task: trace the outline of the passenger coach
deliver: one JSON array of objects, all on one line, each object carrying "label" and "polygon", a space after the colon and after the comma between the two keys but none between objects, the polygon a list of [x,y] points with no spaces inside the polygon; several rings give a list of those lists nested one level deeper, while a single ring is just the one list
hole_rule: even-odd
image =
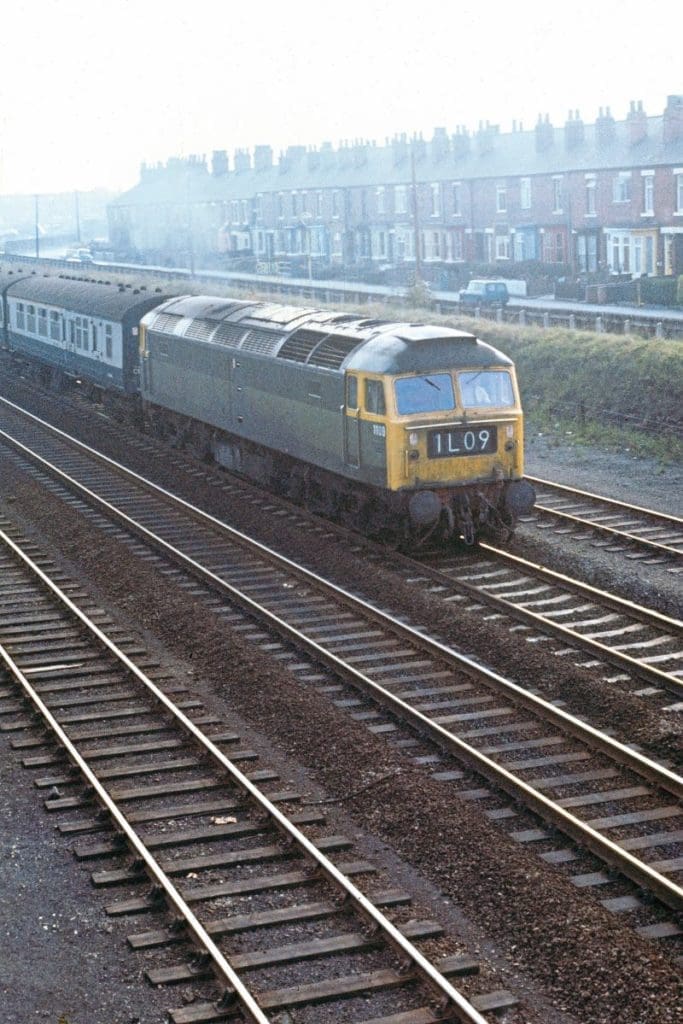
[{"label": "passenger coach", "polygon": [[139,344],[139,322],[144,313],[163,299],[159,294],[151,295],[137,289],[70,279],[6,273],[0,283],[2,291],[2,347],[34,359],[58,374],[82,378],[102,390],[113,390],[133,394],[138,392]]}]

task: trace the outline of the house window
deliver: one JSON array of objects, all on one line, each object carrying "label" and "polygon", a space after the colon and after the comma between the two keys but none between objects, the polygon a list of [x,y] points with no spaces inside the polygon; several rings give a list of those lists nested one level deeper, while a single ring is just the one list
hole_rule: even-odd
[{"label": "house window", "polygon": [[278,195],[277,203],[278,215],[278,219],[283,219],[285,211],[284,202],[284,195],[280,192]]},{"label": "house window", "polygon": [[613,178],[613,203],[625,203],[630,202],[631,196],[631,171],[627,172],[620,172]]},{"label": "house window", "polygon": [[596,212],[596,181],[594,176],[586,178],[586,216],[595,216]]},{"label": "house window", "polygon": [[438,217],[441,213],[441,200],[440,185],[437,183],[431,183],[431,216]]},{"label": "house window", "polygon": [[385,216],[385,189],[383,186],[379,186],[376,190],[376,208],[378,216]]},{"label": "house window", "polygon": [[291,194],[292,210],[292,215],[295,216],[298,214],[298,194],[294,190]]},{"label": "house window", "polygon": [[509,235],[496,235],[495,242],[495,256],[497,260],[506,260],[510,259],[510,239]]},{"label": "house window", "polygon": [[324,195],[323,191],[317,191],[317,216],[320,217],[323,215],[324,203]]},{"label": "house window", "polygon": [[505,185],[498,185],[496,188],[496,209],[498,213],[505,213],[507,209],[507,190]]},{"label": "house window", "polygon": [[405,185],[400,185],[395,187],[395,214],[405,214],[407,211],[407,189]]},{"label": "house window", "polygon": [[333,218],[339,218],[341,209],[340,194],[338,190],[334,190],[332,193],[332,214]]},{"label": "house window", "polygon": [[577,259],[579,268],[581,272],[595,272],[597,269],[597,238],[595,234],[589,235],[577,235]]},{"label": "house window", "polygon": [[675,214],[679,215],[683,215],[683,170],[675,170]]},{"label": "house window", "polygon": [[241,200],[241,219],[243,224],[247,224],[249,219],[248,214],[248,200]]},{"label": "house window", "polygon": [[642,172],[642,187],[643,215],[654,215],[654,172]]},{"label": "house window", "polygon": [[553,213],[563,213],[563,201],[562,176],[553,177],[552,185],[553,183]]},{"label": "house window", "polygon": [[255,201],[255,210],[257,218],[261,218],[263,213],[263,194],[257,194]]},{"label": "house window", "polygon": [[452,187],[453,213],[454,216],[462,216],[461,197],[462,187],[460,183],[454,183]]},{"label": "house window", "polygon": [[520,208],[527,210],[531,208],[531,178],[522,178],[520,181]]},{"label": "house window", "polygon": [[238,201],[234,200],[231,203],[231,217],[232,223],[237,223],[239,219],[239,205]]},{"label": "house window", "polygon": [[607,247],[606,249],[609,268],[613,273],[631,273],[631,236],[630,232],[612,232],[607,237]]},{"label": "house window", "polygon": [[300,192],[301,208],[302,212],[304,213],[308,212],[308,200],[307,191]]},{"label": "house window", "polygon": [[460,231],[451,232],[452,257],[454,261],[458,261],[463,259],[463,238]]}]

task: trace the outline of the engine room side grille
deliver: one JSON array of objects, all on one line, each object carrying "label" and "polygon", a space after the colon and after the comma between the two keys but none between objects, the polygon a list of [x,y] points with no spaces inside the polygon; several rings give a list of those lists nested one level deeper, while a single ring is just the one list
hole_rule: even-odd
[{"label": "engine room side grille", "polygon": [[358,345],[362,343],[361,339],[334,335],[330,335],[316,348],[308,360],[309,364],[331,369],[339,369],[345,359]]},{"label": "engine room side grille", "polygon": [[283,336],[281,333],[264,331],[253,329],[246,334],[241,346],[241,350],[263,355],[272,355],[276,350]]},{"label": "engine room side grille", "polygon": [[305,363],[316,346],[326,338],[327,333],[301,328],[293,333],[286,341],[278,353],[278,358],[287,359],[301,363]]},{"label": "engine room side grille", "polygon": [[234,348],[239,348],[241,342],[246,332],[246,328],[237,324],[224,322],[219,325],[214,334],[212,339],[215,344],[219,344]]},{"label": "engine room side grille", "polygon": [[150,324],[148,329],[151,330],[164,333],[174,333],[177,325],[185,317],[175,314],[161,312],[156,315]]},{"label": "engine room side grille", "polygon": [[185,332],[184,336],[195,340],[206,341],[210,340],[216,328],[216,321],[200,319],[194,319]]}]

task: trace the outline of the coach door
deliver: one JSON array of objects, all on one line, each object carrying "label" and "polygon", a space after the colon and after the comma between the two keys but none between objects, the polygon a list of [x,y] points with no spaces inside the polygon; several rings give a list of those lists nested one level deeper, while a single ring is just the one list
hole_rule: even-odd
[{"label": "coach door", "polygon": [[360,416],[358,378],[347,372],[345,388],[345,403],[342,407],[342,412],[344,424],[344,460],[348,466],[358,467],[360,463]]}]

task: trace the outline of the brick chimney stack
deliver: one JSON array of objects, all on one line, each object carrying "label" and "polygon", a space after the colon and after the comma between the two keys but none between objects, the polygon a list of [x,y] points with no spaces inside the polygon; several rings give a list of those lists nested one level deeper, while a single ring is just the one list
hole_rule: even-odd
[{"label": "brick chimney stack", "polygon": [[233,161],[233,165],[235,172],[242,173],[251,169],[251,159],[248,150],[235,150]]},{"label": "brick chimney stack", "polygon": [[585,127],[578,110],[569,110],[568,117],[564,127],[565,135],[565,145],[568,150],[577,148],[584,142],[585,134]]},{"label": "brick chimney stack", "polygon": [[271,168],[273,163],[273,154],[272,147],[265,145],[257,145],[254,150],[254,168],[257,172],[267,170]]},{"label": "brick chimney stack", "polygon": [[615,130],[615,121],[610,111],[610,107],[603,108],[601,107],[595,123],[597,145],[602,148],[609,147],[614,143],[616,131]]},{"label": "brick chimney stack", "polygon": [[431,150],[432,156],[435,161],[441,161],[447,156],[450,148],[448,136],[444,127],[435,127],[431,143]]},{"label": "brick chimney stack", "polygon": [[647,137],[647,117],[643,108],[642,101],[635,102],[631,100],[630,109],[627,118],[629,145],[634,146],[636,145]]},{"label": "brick chimney stack", "polygon": [[468,155],[470,151],[470,137],[469,133],[463,125],[457,127],[456,132],[452,137],[452,150],[455,158],[462,158]]},{"label": "brick chimney stack", "polygon": [[407,160],[408,154],[408,146],[406,134],[404,133],[399,136],[395,135],[391,142],[393,165],[398,166]]},{"label": "brick chimney stack", "polygon": [[670,95],[667,100],[667,105],[663,117],[663,142],[666,144],[679,139],[683,136],[683,95]]},{"label": "brick chimney stack", "polygon": [[227,151],[223,150],[219,151],[215,149],[212,156],[212,173],[214,177],[222,176],[228,173],[229,165]]},{"label": "brick chimney stack", "polygon": [[535,128],[535,135],[536,149],[539,153],[545,151],[552,147],[554,143],[554,129],[549,120],[549,116],[547,113],[544,118],[539,113],[539,118]]}]

